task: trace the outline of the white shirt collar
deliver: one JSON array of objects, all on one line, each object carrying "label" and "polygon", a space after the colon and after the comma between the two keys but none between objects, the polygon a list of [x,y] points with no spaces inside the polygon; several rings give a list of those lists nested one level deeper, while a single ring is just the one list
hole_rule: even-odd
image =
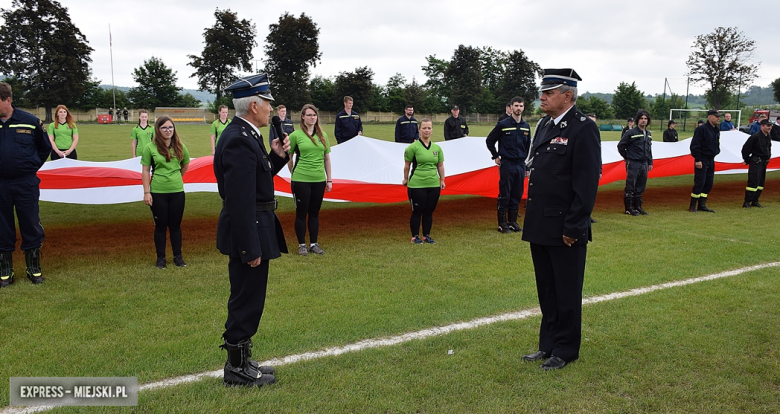
[{"label": "white shirt collar", "polygon": [[553,120],[554,124],[554,125],[558,125],[558,124],[562,119],[574,105],[572,105],[560,115]]},{"label": "white shirt collar", "polygon": [[254,129],[258,136],[259,137],[263,136],[262,135],[259,129],[251,122],[245,118],[240,116],[237,116],[246,122]]}]

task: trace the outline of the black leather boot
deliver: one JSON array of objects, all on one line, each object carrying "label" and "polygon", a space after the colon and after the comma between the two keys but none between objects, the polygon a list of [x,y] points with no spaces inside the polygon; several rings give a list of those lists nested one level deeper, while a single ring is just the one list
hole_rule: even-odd
[{"label": "black leather boot", "polygon": [[40,262],[40,248],[35,248],[24,251],[25,255],[27,269],[26,270],[27,278],[34,284],[39,284],[43,282],[42,272]]},{"label": "black leather boot", "polygon": [[227,360],[225,364],[223,381],[226,386],[246,386],[251,387],[255,386],[259,387],[275,383],[276,379],[273,375],[260,372],[257,365],[250,362],[251,350],[251,340],[245,340],[236,344],[230,344],[225,340],[224,344],[219,347],[228,351]]},{"label": "black leather boot", "polygon": [[705,197],[700,197],[698,201],[698,211],[703,211],[708,212],[715,213],[715,211],[710,209],[706,206],[706,202],[707,198]]},{"label": "black leather boot", "polygon": [[508,225],[511,231],[515,232],[519,232],[523,230],[520,226],[517,221],[518,219],[518,211],[516,210],[509,210],[508,213]]},{"label": "black leather boot", "polygon": [[0,288],[9,286],[14,283],[13,260],[13,252],[0,252]]},{"label": "black leather boot", "polygon": [[640,215],[639,211],[635,210],[633,207],[632,201],[632,197],[626,196],[625,195],[624,200],[625,214],[629,215],[636,216]]},{"label": "black leather boot", "polygon": [[753,192],[746,190],[745,193],[745,200],[742,206],[744,208],[751,208],[751,204],[753,197],[754,192]]},{"label": "black leather boot", "polygon": [[504,210],[498,210],[497,216],[498,220],[498,231],[502,233],[511,233],[512,231],[509,227],[508,223],[507,222],[507,212]]},{"label": "black leather boot", "polygon": [[693,213],[697,212],[697,208],[698,198],[692,197],[691,196],[690,205],[688,211]]},{"label": "black leather boot", "polygon": [[642,207],[643,202],[641,196],[638,197],[634,196],[633,199],[634,209],[640,213],[642,215],[649,215]]},{"label": "black leather boot", "polygon": [[752,199],[751,205],[754,207],[763,208],[763,206],[758,203],[758,200],[762,192],[762,190],[760,189],[756,191],[754,196]]}]

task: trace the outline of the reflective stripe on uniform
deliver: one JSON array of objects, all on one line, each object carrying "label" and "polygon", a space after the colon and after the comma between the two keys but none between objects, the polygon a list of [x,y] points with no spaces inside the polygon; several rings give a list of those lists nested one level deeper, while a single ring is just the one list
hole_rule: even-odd
[{"label": "reflective stripe on uniform", "polygon": [[751,192],[755,192],[759,189],[757,188],[746,187],[746,190]]},{"label": "reflective stripe on uniform", "polygon": [[25,124],[11,124],[13,125],[8,125],[9,128],[28,128],[35,129],[36,127],[35,125]]}]

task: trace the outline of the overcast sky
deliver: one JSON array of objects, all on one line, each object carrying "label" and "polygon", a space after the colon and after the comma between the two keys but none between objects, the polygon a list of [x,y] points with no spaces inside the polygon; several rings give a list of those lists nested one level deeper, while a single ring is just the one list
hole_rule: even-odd
[{"label": "overcast sky", "polygon": [[[449,61],[458,45],[487,46],[506,51],[522,49],[529,58],[545,68],[572,67],[583,77],[579,92],[613,92],[619,83],[635,81],[644,93],[661,93],[667,77],[674,93],[684,94],[686,86],[686,60],[696,35],[711,33],[718,26],[737,27],[759,45],[753,60],[761,63],[755,84],[765,86],[780,76],[780,58],[776,17],[754,12],[739,3],[720,1],[703,2],[685,1],[626,2],[620,1],[448,1],[344,1],[308,0],[215,2],[202,0],[112,1],[60,0],[68,8],[72,20],[85,35],[94,51],[92,55],[94,76],[105,84],[111,84],[111,61],[109,47],[109,23],[113,39],[114,82],[118,86],[136,86],[130,72],[152,56],[158,57],[177,72],[179,87],[197,89],[187,55],[203,51],[203,30],[214,25],[214,8],[229,9],[256,24],[258,45],[253,58],[261,61],[269,24],[276,23],[284,11],[299,16],[303,11],[318,24],[322,59],[312,74],[329,77],[366,65],[375,72],[375,83],[384,84],[396,72],[422,83],[426,80],[421,69],[430,54]],[[0,0],[0,8],[10,8],[12,0]],[[704,88],[691,85],[691,93],[701,94]]]}]

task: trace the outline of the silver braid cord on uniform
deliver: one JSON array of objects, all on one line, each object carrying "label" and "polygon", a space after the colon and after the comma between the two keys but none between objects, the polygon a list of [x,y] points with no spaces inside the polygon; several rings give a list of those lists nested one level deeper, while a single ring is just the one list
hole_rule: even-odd
[{"label": "silver braid cord on uniform", "polygon": [[[539,133],[541,124],[545,117],[542,117],[537,123],[535,128],[534,133],[525,162],[526,168],[529,169],[532,165],[534,158],[533,146]],[[551,117],[547,124],[545,124],[545,128],[552,120]]]}]

